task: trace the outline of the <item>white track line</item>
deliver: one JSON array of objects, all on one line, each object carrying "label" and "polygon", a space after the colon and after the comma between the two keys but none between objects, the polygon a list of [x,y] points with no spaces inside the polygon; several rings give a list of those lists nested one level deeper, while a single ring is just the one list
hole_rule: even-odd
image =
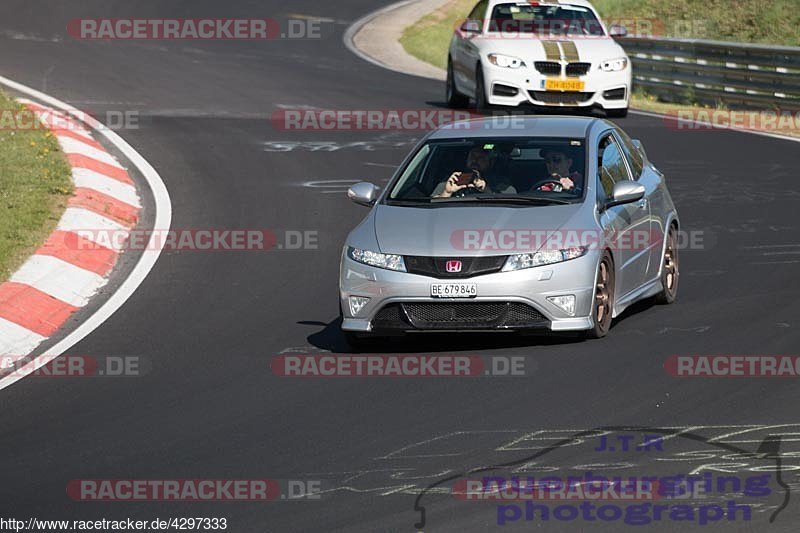
[{"label": "white track line", "polygon": [[73,168],[72,174],[72,178],[76,188],[87,188],[95,190],[126,204],[130,205],[137,208],[141,208],[141,204],[135,187],[115,179],[85,168]]},{"label": "white track line", "polygon": [[97,274],[52,256],[40,255],[32,255],[11,277],[9,281],[27,285],[47,294],[63,302],[79,308],[85,306],[88,302],[106,282],[105,278]]},{"label": "white track line", "polygon": [[[744,129],[727,128],[716,125],[706,121],[700,121],[692,119],[683,119],[682,117],[681,122],[686,123],[690,123],[706,127],[710,127],[719,131],[726,131],[756,135],[776,139],[796,142],[800,142],[800,138],[765,132],[756,131]],[[671,115],[662,114],[651,112],[632,109],[629,112],[636,115],[645,116],[656,118],[667,118],[671,120],[678,120]]]},{"label": "white track line", "polygon": [[[82,340],[115,313],[130,297],[143,282],[157,261],[163,248],[163,244],[154,231],[153,236],[131,272],[118,288],[100,308],[73,331],[54,346],[11,375],[6,376],[0,380],[0,389],[6,388],[54,359]],[[155,169],[132,147],[115,132],[70,105],[39,91],[0,76],[0,84],[38,100],[73,116],[84,118],[90,127],[101,134],[118,149],[141,173],[152,192],[155,204],[155,213],[154,228],[158,230],[169,230],[172,218],[172,210],[169,194],[163,181]]]}]

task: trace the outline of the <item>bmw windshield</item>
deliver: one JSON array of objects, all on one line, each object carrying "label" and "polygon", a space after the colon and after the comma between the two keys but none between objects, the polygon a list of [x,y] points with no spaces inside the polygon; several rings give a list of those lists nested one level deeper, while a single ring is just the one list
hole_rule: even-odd
[{"label": "bmw windshield", "polygon": [[485,138],[436,140],[424,144],[415,154],[391,188],[385,203],[392,205],[470,205],[496,203],[531,205],[548,205],[580,202],[585,185],[586,165],[585,140],[555,138],[493,139]]},{"label": "bmw windshield", "polygon": [[496,5],[492,11],[489,27],[489,32],[549,34],[596,36],[605,36],[602,25],[590,8],[565,4],[552,5],[524,3],[506,3]]}]

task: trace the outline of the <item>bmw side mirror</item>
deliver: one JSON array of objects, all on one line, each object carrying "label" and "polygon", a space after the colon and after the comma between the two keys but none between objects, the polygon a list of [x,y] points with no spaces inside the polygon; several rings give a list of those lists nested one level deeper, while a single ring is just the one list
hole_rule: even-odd
[{"label": "bmw side mirror", "polygon": [[368,182],[360,182],[348,188],[347,195],[350,200],[357,204],[370,207],[376,203],[380,192],[380,188],[373,184]]},{"label": "bmw side mirror", "polygon": [[480,33],[481,29],[480,25],[477,21],[473,20],[467,20],[462,24],[460,28],[462,32],[467,33]]},{"label": "bmw side mirror", "polygon": [[609,35],[612,37],[626,37],[628,34],[626,27],[618,24],[613,24],[609,29]]},{"label": "bmw side mirror", "polygon": [[644,198],[646,191],[645,187],[640,183],[632,181],[623,181],[615,184],[612,190],[611,196],[606,200],[604,208],[607,209],[619,205],[623,205],[639,201]]}]

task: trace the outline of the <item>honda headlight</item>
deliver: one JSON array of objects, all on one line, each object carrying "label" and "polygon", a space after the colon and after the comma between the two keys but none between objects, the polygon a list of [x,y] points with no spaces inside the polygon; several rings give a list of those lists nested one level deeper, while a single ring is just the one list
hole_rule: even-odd
[{"label": "honda headlight", "polygon": [[509,256],[502,270],[504,272],[514,271],[563,262],[581,257],[587,253],[588,247],[574,247],[560,250],[546,250],[530,253],[520,254]]},{"label": "honda headlight", "polygon": [[525,66],[525,63],[520,59],[516,57],[500,54],[489,54],[488,57],[489,62],[494,65],[499,67],[506,68],[517,69]]},{"label": "honda headlight", "polygon": [[397,271],[406,272],[406,269],[402,255],[386,254],[364,250],[352,247],[348,247],[348,256],[353,260],[360,263],[380,268]]},{"label": "honda headlight", "polygon": [[600,70],[604,71],[609,72],[621,71],[627,68],[628,62],[628,58],[618,58],[604,61],[600,63]]}]

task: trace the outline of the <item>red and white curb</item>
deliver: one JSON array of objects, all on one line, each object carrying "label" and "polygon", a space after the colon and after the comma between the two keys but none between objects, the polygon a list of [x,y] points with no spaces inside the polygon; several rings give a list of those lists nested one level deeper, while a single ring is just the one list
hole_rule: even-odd
[{"label": "red and white curb", "polygon": [[29,354],[63,325],[72,314],[84,306],[107,283],[109,274],[117,262],[120,252],[86,240],[82,235],[96,235],[99,230],[109,230],[123,236],[136,225],[141,204],[135,186],[126,169],[94,138],[89,130],[63,113],[21,98],[21,103],[34,112],[56,137],[72,168],[72,178],[75,190],[55,230],[43,244],[6,283],[0,284],[0,354],[18,358]]},{"label": "red and white curb", "polygon": [[51,96],[1,76],[0,84],[35,101],[19,99],[37,114],[57,138],[71,165],[75,191],[56,229],[48,239],[8,281],[0,286],[0,361],[24,359],[24,364],[8,374],[0,365],[0,391],[45,365],[85,338],[118,310],[145,280],[161,253],[164,244],[153,236],[125,278],[94,312],[43,353],[32,355],[43,342],[54,334],[106,284],[121,252],[93,241],[93,236],[102,235],[104,229],[113,230],[115,238],[121,233],[129,232],[136,226],[142,206],[138,192],[126,168],[97,141],[95,135],[100,135],[117,149],[131,166],[136,168],[151,193],[153,202],[152,227],[167,231],[171,225],[172,213],[169,194],[159,174],[137,151],[115,132],[79,110]]}]

